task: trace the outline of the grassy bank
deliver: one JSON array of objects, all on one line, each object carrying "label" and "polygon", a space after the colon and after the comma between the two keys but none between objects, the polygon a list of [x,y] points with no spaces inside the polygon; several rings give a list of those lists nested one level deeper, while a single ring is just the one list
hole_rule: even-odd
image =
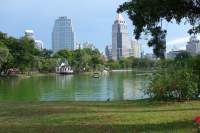
[{"label": "grassy bank", "polygon": [[125,133],[142,133],[140,132],[149,133],[191,133],[195,132],[193,121],[194,117],[200,115],[200,102],[196,101],[181,103],[168,103],[160,102],[138,101],[128,101],[126,102],[59,102],[34,102],[16,103],[4,102],[0,103],[0,132],[3,133],[11,132],[18,133],[23,133],[21,132],[30,133],[34,132],[41,133],[60,133],[64,132],[75,133],[81,132],[90,133],[104,133],[109,132],[120,133],[124,132]]}]

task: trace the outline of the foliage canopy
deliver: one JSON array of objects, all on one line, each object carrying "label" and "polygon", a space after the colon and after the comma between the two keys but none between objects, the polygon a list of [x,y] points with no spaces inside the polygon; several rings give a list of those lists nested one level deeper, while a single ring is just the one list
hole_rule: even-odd
[{"label": "foliage canopy", "polygon": [[128,15],[132,22],[135,27],[134,32],[136,39],[140,38],[142,33],[148,34],[150,33],[152,37],[148,44],[149,46],[153,46],[155,55],[162,58],[163,57],[163,53],[162,51],[166,49],[165,42],[162,40],[165,40],[166,36],[167,30],[162,28],[162,21],[165,21],[171,23],[175,21],[178,25],[182,22],[188,23],[193,26],[192,27],[188,32],[190,34],[196,34],[200,32],[200,0],[150,0],[152,1],[146,0],[131,0],[129,1],[124,3],[118,8],[118,12],[127,12]]}]

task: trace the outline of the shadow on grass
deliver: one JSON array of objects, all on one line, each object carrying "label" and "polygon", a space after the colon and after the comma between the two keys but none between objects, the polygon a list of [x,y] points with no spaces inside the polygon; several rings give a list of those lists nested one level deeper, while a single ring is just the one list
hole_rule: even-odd
[{"label": "shadow on grass", "polygon": [[0,117],[23,117],[42,116],[49,115],[60,114],[75,113],[79,114],[86,113],[153,113],[172,112],[183,113],[189,111],[200,111],[200,108],[193,108],[175,109],[148,109],[144,110],[142,109],[130,110],[122,109],[124,110],[119,109],[115,110],[100,110],[96,111],[78,108],[77,109],[75,108],[70,109],[70,108],[65,109],[59,108],[46,108],[42,109],[16,109],[8,111],[8,109],[6,112],[2,113],[0,111]]},{"label": "shadow on grass", "polygon": [[[32,109],[48,108],[55,108],[55,107],[60,109],[67,108],[69,107],[74,108],[78,107],[83,109],[87,108],[88,109],[92,108],[96,108],[112,109],[122,109],[141,108],[159,108],[166,107],[166,106],[175,108],[177,104],[178,105],[190,105],[191,103],[195,103],[195,101],[181,102],[171,102],[155,101],[148,99],[144,100],[129,101],[103,102],[4,102],[0,103],[0,110],[1,108],[14,109],[19,109],[28,108]],[[199,105],[198,103],[196,106]]]},{"label": "shadow on grass", "polygon": [[192,133],[196,131],[194,128],[193,122],[191,121],[179,121],[177,122],[165,123],[157,124],[129,125],[82,125],[52,125],[44,126],[40,125],[27,127],[20,126],[16,126],[8,127],[10,126],[0,127],[0,133],[47,133],[157,133],[155,132],[164,133]]}]

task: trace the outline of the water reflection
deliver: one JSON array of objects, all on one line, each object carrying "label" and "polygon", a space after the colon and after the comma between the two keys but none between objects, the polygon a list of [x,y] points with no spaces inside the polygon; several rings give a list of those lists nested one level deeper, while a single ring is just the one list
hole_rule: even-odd
[{"label": "water reflection", "polygon": [[109,99],[113,101],[120,100],[129,100],[140,99],[145,98],[142,89],[144,89],[148,83],[148,79],[144,76],[136,76],[135,74],[128,72],[124,72],[122,73],[112,73],[105,75],[98,79],[94,79],[89,75],[68,75],[64,76],[60,75],[40,77],[36,77],[24,79],[11,78],[5,79],[0,79],[0,100],[10,100],[10,101],[14,100],[23,101],[21,100],[28,101],[105,101]]}]

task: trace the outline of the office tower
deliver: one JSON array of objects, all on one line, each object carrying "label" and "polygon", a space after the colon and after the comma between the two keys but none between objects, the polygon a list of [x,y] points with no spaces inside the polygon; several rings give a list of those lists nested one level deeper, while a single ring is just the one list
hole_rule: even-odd
[{"label": "office tower", "polygon": [[195,56],[194,55],[200,54],[200,42],[197,38],[196,36],[192,36],[186,46],[186,47],[187,53],[188,51],[191,55]]},{"label": "office tower", "polygon": [[132,36],[131,43],[131,50],[130,48],[131,53],[129,55],[134,57],[137,58],[141,58],[141,46],[137,40],[133,37]]},{"label": "office tower", "polygon": [[34,31],[32,30],[25,30],[25,37],[26,37],[30,39],[35,40]]},{"label": "office tower", "polygon": [[126,23],[122,15],[120,14],[118,14],[114,23],[112,27],[112,59],[114,60],[118,60],[122,57],[128,57],[129,55],[129,47],[130,43],[128,37],[128,28]]},{"label": "office tower", "polygon": [[106,57],[108,60],[112,59],[112,45],[107,45],[105,49],[105,53]]},{"label": "office tower", "polygon": [[74,32],[72,26],[72,24],[71,19],[66,18],[68,17],[58,17],[60,18],[56,19],[53,30],[52,35],[52,47],[54,52],[56,52],[62,49],[65,49],[74,50],[75,37]]},{"label": "office tower", "polygon": [[39,40],[35,40],[35,47],[38,49],[42,50],[44,45],[43,42],[44,41]]},{"label": "office tower", "polygon": [[75,50],[80,49],[82,49],[81,43],[77,41],[76,44]]},{"label": "office tower", "polygon": [[94,50],[95,48],[94,44],[92,42],[86,41],[87,42],[83,43],[83,48],[88,48]]},{"label": "office tower", "polygon": [[26,38],[27,37],[29,39],[33,40],[35,45],[35,48],[40,49],[38,50],[42,50],[44,45],[43,41],[41,40],[36,40],[36,38],[34,34],[34,31],[32,30],[25,30],[25,34],[24,32]]}]

